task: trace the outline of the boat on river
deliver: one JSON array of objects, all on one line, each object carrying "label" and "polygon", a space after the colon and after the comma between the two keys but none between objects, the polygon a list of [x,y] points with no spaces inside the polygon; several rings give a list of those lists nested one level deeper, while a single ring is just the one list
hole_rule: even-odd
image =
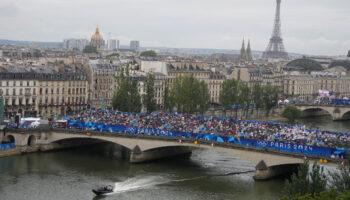
[{"label": "boat on river", "polygon": [[97,189],[92,189],[92,192],[96,194],[97,195],[106,195],[112,193],[113,193],[114,187],[111,185],[107,185],[109,186],[104,186],[96,188]]}]

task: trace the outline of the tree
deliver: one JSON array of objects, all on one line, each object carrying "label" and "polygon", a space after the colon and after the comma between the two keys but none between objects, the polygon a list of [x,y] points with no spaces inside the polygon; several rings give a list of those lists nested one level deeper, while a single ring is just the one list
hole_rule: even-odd
[{"label": "tree", "polygon": [[170,105],[175,105],[180,113],[187,113],[204,112],[208,108],[209,104],[209,93],[207,84],[203,81],[199,81],[192,76],[180,76],[175,79],[170,92]]},{"label": "tree", "polygon": [[346,191],[346,190],[350,191],[350,154],[347,154],[347,159],[345,163],[344,161],[344,164],[339,166],[337,171],[331,172],[333,171],[329,171],[330,176],[332,177],[331,182],[331,184],[337,191],[342,192]]},{"label": "tree", "polygon": [[134,112],[136,113],[141,112],[142,105],[141,102],[141,97],[138,91],[138,81],[137,79],[133,79],[129,77],[129,71],[128,66],[125,70],[125,72],[121,69],[118,73],[118,77],[116,77],[117,87],[113,97],[112,102],[113,109],[117,109],[121,111],[128,112]]},{"label": "tree", "polygon": [[309,164],[307,160],[305,160],[304,163],[299,166],[297,174],[294,173],[291,177],[289,182],[287,179],[284,190],[284,192],[287,197],[291,199],[296,196],[306,195],[304,194],[308,193],[309,180],[308,178]]},{"label": "tree", "polygon": [[150,113],[156,110],[157,108],[157,106],[156,101],[154,97],[155,95],[154,86],[155,78],[153,74],[149,74],[146,79],[145,82],[145,86],[146,94],[143,95],[143,104],[147,111],[147,113]]},{"label": "tree", "polygon": [[151,50],[146,50],[148,51],[144,51],[139,55],[142,57],[157,57],[157,53],[155,51]]},{"label": "tree", "polygon": [[246,119],[248,116],[248,110],[252,100],[250,89],[247,85],[248,84],[242,83],[244,82],[239,82],[239,104],[243,106],[246,114]]},{"label": "tree", "polygon": [[226,112],[227,109],[232,109],[233,104],[234,105],[238,105],[240,100],[239,99],[240,88],[239,85],[239,81],[234,79],[224,80],[222,87],[222,90],[220,91],[219,100],[220,102],[223,106]]},{"label": "tree", "polygon": [[312,172],[311,170],[310,177],[311,181],[309,187],[309,193],[313,194],[323,192],[321,191],[326,191],[327,183],[327,178],[325,173],[324,172],[324,168],[319,165],[315,163],[314,163],[312,167]]},{"label": "tree", "polygon": [[163,95],[164,103],[164,110],[168,112],[170,111],[171,113],[173,106],[170,96],[169,86],[167,82],[165,82],[165,86]]},{"label": "tree", "polygon": [[299,166],[297,174],[294,173],[291,177],[290,181],[287,180],[285,185],[284,194],[286,195],[284,199],[301,199],[300,196],[304,196],[303,199],[312,199],[326,190],[327,182],[327,178],[324,172],[324,168],[319,166],[316,162],[313,164],[311,172],[309,172],[309,162],[305,159],[304,163]]},{"label": "tree", "polygon": [[253,86],[252,97],[252,102],[254,103],[257,110],[257,116],[259,116],[259,109],[263,108],[264,104],[263,99],[263,88],[260,84],[256,84]]},{"label": "tree", "polygon": [[207,109],[208,111],[210,100],[210,96],[208,86],[203,80],[199,83],[199,92],[200,98],[198,98],[199,100],[199,111],[202,115]]},{"label": "tree", "polygon": [[83,48],[83,53],[97,53],[97,48],[91,45],[86,45],[88,46],[85,46],[84,50]]},{"label": "tree", "polygon": [[114,57],[118,57],[121,56],[117,53],[113,53],[108,55],[107,54],[106,58]]},{"label": "tree", "polygon": [[301,115],[301,110],[297,108],[297,107],[293,105],[290,105],[286,107],[282,113],[282,116],[288,119],[289,123],[294,123],[295,121],[295,119],[299,118]]},{"label": "tree", "polygon": [[268,85],[264,86],[263,87],[263,102],[264,108],[266,112],[266,116],[269,116],[270,112],[272,109],[272,108],[276,106],[278,101],[278,88],[274,86]]}]

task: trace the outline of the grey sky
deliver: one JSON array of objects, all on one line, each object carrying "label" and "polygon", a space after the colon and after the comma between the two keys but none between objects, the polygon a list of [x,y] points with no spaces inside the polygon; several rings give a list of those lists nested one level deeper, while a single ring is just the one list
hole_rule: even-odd
[{"label": "grey sky", "polygon": [[[250,38],[253,50],[265,50],[272,30],[276,0],[0,0],[0,39],[47,41],[61,41],[65,38],[90,38],[98,24],[101,32],[106,40],[111,32],[111,38],[119,39],[122,44],[128,44],[131,39],[141,40],[141,46],[153,46],[205,48],[240,49],[243,37]],[[282,33],[286,50],[292,52],[311,54],[332,55],[345,54],[350,48],[350,0],[282,0],[281,16],[282,20]]]}]

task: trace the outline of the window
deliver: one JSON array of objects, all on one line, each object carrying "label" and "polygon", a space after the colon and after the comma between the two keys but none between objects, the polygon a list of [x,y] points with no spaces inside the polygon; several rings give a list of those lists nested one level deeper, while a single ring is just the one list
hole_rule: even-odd
[{"label": "window", "polygon": [[47,96],[48,92],[48,88],[45,89],[45,93]]},{"label": "window", "polygon": [[6,89],[6,95],[9,95],[9,89]]},{"label": "window", "polygon": [[13,89],[13,91],[12,95],[16,95],[16,89]]},{"label": "window", "polygon": [[6,86],[9,86],[9,81],[6,81]]},{"label": "window", "polygon": [[30,84],[29,80],[28,82],[27,80],[27,86],[31,85]]},{"label": "window", "polygon": [[59,88],[57,88],[56,93],[59,94]]},{"label": "window", "polygon": [[20,86],[23,86],[23,81],[20,81]]},{"label": "window", "polygon": [[30,90],[32,89],[28,88],[25,88],[25,95],[30,95]]},{"label": "window", "polygon": [[13,84],[13,86],[16,86],[16,81],[14,81]]},{"label": "window", "polygon": [[36,88],[33,88],[33,95],[36,95]]},{"label": "window", "polygon": [[65,88],[62,88],[62,94],[66,93],[65,92]]},{"label": "window", "polygon": [[21,87],[20,91],[20,95],[23,95],[23,89]]}]

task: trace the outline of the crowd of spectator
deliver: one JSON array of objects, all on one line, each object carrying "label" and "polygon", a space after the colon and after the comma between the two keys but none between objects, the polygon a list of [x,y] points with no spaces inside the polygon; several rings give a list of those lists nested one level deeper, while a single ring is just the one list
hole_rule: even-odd
[{"label": "crowd of spectator", "polygon": [[113,111],[91,110],[87,110],[72,119],[88,122],[100,123],[112,125],[131,126],[139,129],[144,128],[148,128],[193,133],[197,133],[218,135],[227,136],[227,135],[268,141],[277,141],[299,143],[307,145],[311,145],[333,147],[350,147],[350,134],[344,133],[337,133],[328,131],[316,130],[311,130],[307,127],[303,125],[294,125],[281,123],[261,122],[257,121],[241,120],[226,118],[212,117],[184,114],[176,114],[160,112],[155,112],[151,114],[137,114]]}]

